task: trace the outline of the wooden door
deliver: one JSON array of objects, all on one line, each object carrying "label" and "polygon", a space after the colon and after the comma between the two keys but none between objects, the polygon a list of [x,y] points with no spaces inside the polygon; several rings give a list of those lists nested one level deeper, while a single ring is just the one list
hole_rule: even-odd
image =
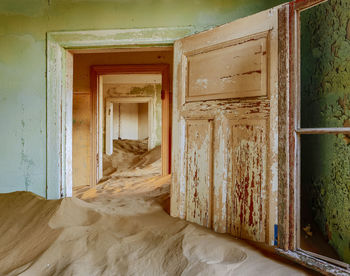
[{"label": "wooden door", "polygon": [[274,226],[277,222],[277,203],[278,97],[278,7],[271,9],[177,41],[174,47],[173,149],[171,201],[171,215],[211,228],[219,232],[226,232],[241,238],[272,244],[274,237]]}]

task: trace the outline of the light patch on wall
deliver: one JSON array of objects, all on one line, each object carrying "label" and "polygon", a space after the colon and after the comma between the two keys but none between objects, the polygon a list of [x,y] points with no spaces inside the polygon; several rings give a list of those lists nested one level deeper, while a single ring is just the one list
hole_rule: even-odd
[{"label": "light patch on wall", "polygon": [[[0,125],[7,128],[2,137],[2,144],[7,146],[1,152],[0,167],[4,169],[7,173],[4,177],[0,190],[11,191],[9,186],[13,187],[17,190],[28,190],[36,193],[45,196],[45,156],[46,152],[42,145],[46,144],[46,130],[45,110],[46,106],[45,95],[45,64],[39,61],[45,61],[45,55],[39,56],[45,49],[45,44],[40,41],[35,40],[31,35],[6,35],[0,37],[0,52],[3,53],[0,57],[0,75],[2,79],[0,93]],[[34,69],[37,74],[32,74]]]}]

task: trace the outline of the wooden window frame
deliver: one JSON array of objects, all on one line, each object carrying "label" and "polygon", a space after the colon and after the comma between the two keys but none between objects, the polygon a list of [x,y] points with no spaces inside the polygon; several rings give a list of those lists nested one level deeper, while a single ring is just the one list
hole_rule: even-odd
[{"label": "wooden window frame", "polygon": [[278,217],[278,246],[276,249],[277,253],[293,261],[326,275],[349,275],[349,271],[344,263],[333,259],[300,249],[299,245],[300,225],[300,136],[307,134],[327,134],[350,133],[350,128],[300,128],[300,13],[305,10],[322,3],[327,2],[327,0],[295,0],[281,7],[279,11],[279,87],[280,91],[279,108],[279,181],[278,200],[279,204]]},{"label": "wooden window frame", "polygon": [[170,118],[171,120],[170,107],[171,102],[170,83],[170,69],[168,64],[134,64],[132,65],[97,65],[91,66],[90,71],[91,97],[91,105],[92,115],[91,120],[92,124],[91,163],[92,181],[91,186],[95,186],[97,184],[98,180],[97,166],[98,162],[97,158],[93,158],[98,155],[98,149],[97,145],[98,139],[98,119],[97,112],[99,112],[98,105],[98,89],[100,76],[115,74],[162,74],[162,142],[161,146],[162,168],[162,175],[166,175],[171,173],[171,125]]}]

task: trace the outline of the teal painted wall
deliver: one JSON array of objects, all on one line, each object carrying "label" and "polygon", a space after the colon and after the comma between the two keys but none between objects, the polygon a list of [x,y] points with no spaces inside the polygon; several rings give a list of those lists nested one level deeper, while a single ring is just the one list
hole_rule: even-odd
[{"label": "teal painted wall", "polygon": [[[350,127],[350,0],[330,0],[325,3],[303,12],[301,18],[301,123],[302,127]],[[337,134],[339,135],[310,135],[302,138],[301,166],[302,192],[305,196],[304,213],[309,207],[313,218],[320,228],[328,242],[345,262],[350,263],[350,135]]]},{"label": "teal painted wall", "polygon": [[282,0],[172,0],[35,0],[0,0],[0,159],[0,192],[9,192],[17,190],[28,190],[45,197],[46,188],[46,72],[45,40],[47,31],[62,31],[125,28],[180,26],[194,25],[199,30],[205,29],[209,26],[222,24],[274,6],[286,1]]}]

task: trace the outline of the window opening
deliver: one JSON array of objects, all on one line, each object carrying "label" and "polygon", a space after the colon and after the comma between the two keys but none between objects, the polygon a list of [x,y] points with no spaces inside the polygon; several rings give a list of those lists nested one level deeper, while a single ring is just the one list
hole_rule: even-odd
[{"label": "window opening", "polygon": [[346,31],[348,27],[348,19],[345,15],[343,6],[333,1],[329,1],[300,12],[300,91],[298,97],[298,117],[296,133],[298,138],[299,152],[298,169],[300,190],[299,207],[300,212],[298,245],[299,249],[306,251],[310,254],[322,259],[347,268],[350,263],[350,104],[350,63],[349,59],[350,47],[350,36]]}]

